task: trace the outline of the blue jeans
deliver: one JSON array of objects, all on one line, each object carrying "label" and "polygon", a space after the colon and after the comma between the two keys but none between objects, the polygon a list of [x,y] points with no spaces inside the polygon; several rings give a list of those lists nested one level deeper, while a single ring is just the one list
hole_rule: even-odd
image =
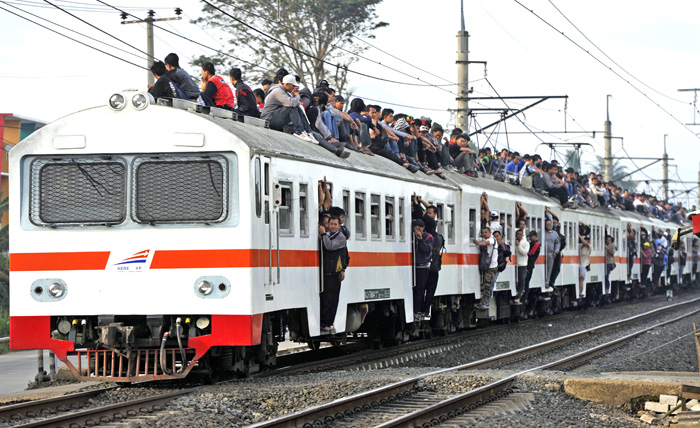
[{"label": "blue jeans", "polygon": [[613,269],[613,264],[606,264],[606,265],[605,286],[608,294],[611,290],[610,279],[609,281],[610,273]]},{"label": "blue jeans", "polygon": [[324,111],[322,115],[324,124],[325,124],[329,131],[330,131],[333,138],[338,139],[339,137],[339,133],[338,126],[336,120],[335,121],[329,111]]}]

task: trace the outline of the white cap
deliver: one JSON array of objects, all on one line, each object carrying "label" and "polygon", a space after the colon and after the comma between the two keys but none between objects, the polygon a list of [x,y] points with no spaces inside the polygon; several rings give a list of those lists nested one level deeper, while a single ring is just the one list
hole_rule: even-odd
[{"label": "white cap", "polygon": [[493,217],[498,217],[499,215],[497,211],[491,211],[490,216]]},{"label": "white cap", "polygon": [[292,84],[297,87],[299,86],[294,75],[288,74],[282,79],[282,84]]}]

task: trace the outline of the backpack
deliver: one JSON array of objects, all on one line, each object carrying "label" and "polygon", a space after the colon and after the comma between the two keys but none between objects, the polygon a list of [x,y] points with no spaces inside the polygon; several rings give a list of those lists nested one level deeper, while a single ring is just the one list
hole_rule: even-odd
[{"label": "backpack", "polygon": [[189,99],[186,94],[180,87],[176,82],[166,76],[162,76],[167,79],[170,84],[171,88],[175,91],[176,98],[180,99],[189,100]]},{"label": "backpack", "polygon": [[430,272],[438,272],[441,270],[442,256],[443,251],[445,248],[444,241],[444,237],[438,233],[436,231],[433,235],[434,240],[432,250],[432,259],[430,267]]},{"label": "backpack", "polygon": [[502,272],[506,269],[509,259],[512,254],[509,244],[504,244],[503,248],[498,247],[498,256],[497,261],[498,263],[497,268],[498,272]]},{"label": "backpack", "polygon": [[662,252],[657,252],[653,257],[652,261],[655,266],[662,267],[664,264],[664,253]]}]

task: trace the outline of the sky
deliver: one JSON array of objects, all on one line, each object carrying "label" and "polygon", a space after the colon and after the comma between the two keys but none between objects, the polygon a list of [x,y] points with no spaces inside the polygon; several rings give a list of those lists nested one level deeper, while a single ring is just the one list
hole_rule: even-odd
[{"label": "sky", "polygon": [[[677,90],[700,87],[700,57],[696,52],[700,42],[700,2],[687,0],[660,3],[642,0],[567,2],[560,0],[464,0],[465,29],[469,32],[470,61],[486,61],[469,65],[469,84],[474,90],[472,97],[531,96],[535,98],[505,101],[510,108],[523,107],[543,97],[568,95],[568,99],[550,99],[475,138],[481,143],[560,159],[569,147],[560,144],[553,154],[548,143],[587,143],[581,149],[585,172],[593,169],[587,165],[604,154],[603,128],[607,104],[612,127],[612,153],[630,172],[652,161],[627,157],[658,158],[663,154],[665,140],[670,161],[669,178],[690,183],[670,183],[669,188],[679,193],[697,186],[700,163],[696,156],[700,129],[700,113],[693,104],[696,94]],[[145,89],[147,71],[73,42],[0,9],[0,112],[17,114],[49,122],[78,110],[106,103],[111,93],[127,88]],[[372,44],[402,61],[372,47],[362,55],[407,73],[402,75],[369,61],[359,60],[352,68],[367,74],[404,82],[447,85],[456,83],[457,32],[460,28],[460,0],[384,0],[377,8],[378,19],[389,23],[388,27],[377,30]],[[353,75],[348,86],[357,94],[380,101],[379,105],[416,116],[424,115],[449,128],[453,127],[456,86],[424,87],[392,84]],[[183,20],[159,24],[218,50],[229,35],[189,23],[201,14],[201,3],[194,0],[147,0],[136,2],[121,0],[115,4],[140,17],[151,7],[160,18],[174,16],[174,7],[183,8]],[[0,6],[65,33],[71,33],[18,11],[12,5],[136,54],[124,53],[72,34],[78,39],[145,67],[144,55],[39,0],[0,0]],[[122,25],[119,14],[93,0],[51,1],[135,47],[145,50],[145,25],[139,24]],[[176,51],[184,65],[189,59],[211,51],[156,29],[155,51],[157,58]],[[660,161],[631,177],[640,181],[637,189],[659,193],[660,183],[643,181],[662,179]],[[480,127],[497,120],[500,114],[477,114],[474,124]],[[470,107],[504,107],[503,100],[470,102]],[[698,197],[695,190],[676,199],[694,204]],[[200,70],[185,66],[195,76]]]}]

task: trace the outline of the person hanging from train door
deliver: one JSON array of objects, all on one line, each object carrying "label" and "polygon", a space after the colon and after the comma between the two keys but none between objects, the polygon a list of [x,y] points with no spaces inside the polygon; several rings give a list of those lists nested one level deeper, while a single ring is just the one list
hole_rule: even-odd
[{"label": "person hanging from train door", "polygon": [[687,261],[687,252],[685,247],[685,243],[681,241],[680,247],[677,252],[678,262],[678,273],[677,277],[678,277],[677,281],[679,285],[683,283],[683,276],[685,272],[685,268]]},{"label": "person hanging from train door", "polygon": [[517,304],[521,304],[521,299],[525,291],[527,272],[527,267],[529,244],[524,234],[524,230],[518,229],[516,232],[516,239],[515,243],[516,253],[516,263],[517,267],[516,276],[516,295],[513,301]]},{"label": "person hanging from train door", "polygon": [[481,276],[480,289],[481,293],[480,302],[474,307],[477,309],[488,309],[491,297],[492,283],[497,270],[498,260],[497,241],[492,235],[489,225],[484,225],[481,232],[482,240],[475,238],[474,241],[480,248],[479,261],[479,269]]},{"label": "person hanging from train door", "polygon": [[497,267],[496,271],[492,280],[491,290],[491,294],[493,294],[497,280],[499,274],[505,270],[510,260],[512,254],[510,245],[506,242],[504,237],[503,237],[500,229],[492,232],[492,236],[496,239],[498,255],[497,260]]},{"label": "person hanging from train door", "polygon": [[[561,225],[557,216],[547,207],[545,207],[545,216],[552,220],[552,229],[558,234],[560,243],[559,250],[554,258],[554,262],[548,284],[549,288],[554,288],[556,280],[561,270],[562,258],[562,250],[564,250],[566,245],[566,236],[561,233]],[[558,304],[558,299],[555,299],[555,303]]]},{"label": "person hanging from train door", "polygon": [[586,296],[585,282],[586,274],[590,269],[590,256],[591,252],[590,237],[590,227],[581,221],[579,221],[579,295],[580,299],[584,299]]},{"label": "person hanging from train door", "polygon": [[526,301],[526,310],[523,314],[523,318],[527,318],[527,314],[533,314],[537,299],[537,294],[536,290],[530,290],[530,283],[535,266],[541,250],[541,245],[538,239],[538,234],[536,230],[533,230],[528,233],[529,247],[527,255],[527,266],[525,294],[527,296]]},{"label": "person hanging from train door", "polygon": [[650,242],[644,242],[642,246],[641,253],[641,268],[640,285],[644,286],[648,285],[649,281],[649,273],[651,268],[652,260],[652,250]]},{"label": "person hanging from train door", "polygon": [[413,299],[414,321],[420,321],[424,318],[422,312],[425,299],[425,290],[429,275],[432,256],[433,240],[433,236],[425,231],[425,222],[421,219],[412,220],[413,244],[413,259],[415,270],[415,275],[413,287]]},{"label": "person hanging from train door", "polygon": [[560,251],[560,240],[559,235],[553,228],[551,219],[547,218],[545,221],[544,243],[545,247],[545,286],[551,286],[552,282],[551,280],[555,262]]},{"label": "person hanging from train door", "polygon": [[608,233],[608,225],[605,225],[605,265],[606,263],[605,278],[606,298],[609,302],[611,299],[610,295],[611,291],[610,274],[616,266],[615,259],[616,246],[614,242],[614,237]]},{"label": "person hanging from train door", "polygon": [[491,210],[488,203],[488,196],[486,192],[483,192],[481,196],[480,203],[481,207],[480,211],[481,215],[481,222],[482,226],[487,225],[490,229],[492,234],[496,231],[502,231],[503,227],[499,220],[499,214],[496,210]]},{"label": "person hanging from train door", "polygon": [[340,219],[336,216],[331,216],[328,223],[328,231],[325,230],[324,226],[319,226],[319,237],[322,241],[323,273],[323,289],[320,296],[321,304],[321,333],[328,334],[334,334],[336,331],[333,325],[338,306],[341,283],[345,278],[345,271],[349,262],[349,256],[345,237],[340,230]]},{"label": "person hanging from train door", "polygon": [[631,279],[632,275],[632,270],[634,263],[634,259],[637,255],[637,246],[636,233],[629,222],[627,224],[627,261],[627,273],[628,271],[627,277]]},{"label": "person hanging from train door", "polygon": [[433,239],[431,259],[428,278],[425,287],[425,294],[421,314],[425,318],[429,319],[431,311],[431,307],[438,283],[442,260],[442,253],[445,248],[443,236],[437,232],[437,225],[439,220],[437,216],[437,207],[430,205],[426,209],[423,218],[426,232],[432,235]]}]

